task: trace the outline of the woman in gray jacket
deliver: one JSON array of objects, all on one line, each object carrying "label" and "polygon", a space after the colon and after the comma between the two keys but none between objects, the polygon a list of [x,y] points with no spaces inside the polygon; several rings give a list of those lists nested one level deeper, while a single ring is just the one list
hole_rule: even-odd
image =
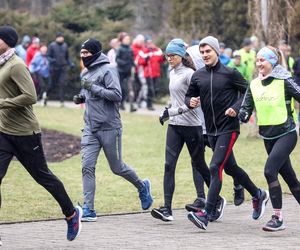
[{"label": "woman in gray jacket", "polygon": [[84,127],[81,144],[83,184],[84,201],[82,221],[95,221],[97,217],[94,208],[95,182],[95,167],[99,153],[102,148],[107,159],[110,167],[114,174],[121,176],[131,183],[138,189],[141,202],[142,209],[146,210],[151,206],[153,201],[150,190],[150,181],[146,179],[142,181],[136,174],[134,170],[122,161],[121,143],[122,135],[122,126],[119,111],[119,104],[122,99],[122,94],[117,70],[114,66],[110,64],[107,56],[101,53],[102,46],[100,42],[91,38],[84,42],[81,47],[80,55],[85,67],[81,74],[83,90],[81,94],[74,96],[74,102],[78,104],[85,102]]}]

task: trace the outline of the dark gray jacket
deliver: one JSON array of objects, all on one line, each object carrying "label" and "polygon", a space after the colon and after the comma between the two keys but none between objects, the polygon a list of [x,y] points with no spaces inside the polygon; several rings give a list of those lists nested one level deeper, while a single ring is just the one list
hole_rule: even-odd
[{"label": "dark gray jacket", "polygon": [[93,81],[94,83],[91,88],[91,90],[83,90],[83,94],[85,99],[85,103],[86,107],[84,117],[85,126],[89,128],[91,132],[95,132],[101,130],[110,130],[122,127],[119,111],[119,103],[122,99],[122,93],[121,91],[118,73],[116,67],[110,64],[107,56],[102,53],[97,60],[90,65],[87,70],[85,68],[81,74],[81,78],[87,79],[89,81]]},{"label": "dark gray jacket", "polygon": [[47,57],[50,63],[50,68],[55,69],[60,69],[61,67],[70,65],[71,63],[69,58],[68,47],[66,43],[60,44],[59,44],[55,41],[53,42],[51,42],[48,48]]}]

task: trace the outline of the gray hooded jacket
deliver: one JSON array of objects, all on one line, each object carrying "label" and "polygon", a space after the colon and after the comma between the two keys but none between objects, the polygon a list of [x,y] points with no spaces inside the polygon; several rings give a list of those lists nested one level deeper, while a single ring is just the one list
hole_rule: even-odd
[{"label": "gray hooded jacket", "polygon": [[123,127],[122,126],[119,111],[119,103],[122,99],[122,95],[121,90],[118,73],[116,67],[110,64],[107,56],[102,53],[87,69],[85,69],[81,74],[81,78],[94,82],[90,90],[83,90],[82,94],[84,95],[85,99],[85,103],[86,107],[84,117],[85,127],[89,129],[92,133],[101,130],[111,130]]}]

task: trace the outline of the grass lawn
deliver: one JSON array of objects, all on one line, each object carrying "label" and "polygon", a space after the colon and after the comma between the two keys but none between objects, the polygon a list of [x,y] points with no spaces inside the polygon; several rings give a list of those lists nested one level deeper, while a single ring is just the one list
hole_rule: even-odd
[{"label": "grass lawn", "polygon": [[[134,114],[122,113],[123,129],[123,160],[135,169],[141,178],[149,178],[152,183],[152,193],[155,198],[153,208],[163,204],[163,187],[162,183],[164,170],[164,151],[166,130],[167,126],[160,125],[156,116],[145,116]],[[13,161],[10,166],[2,184],[2,204],[0,222],[33,220],[53,218],[62,218],[63,216],[58,205],[51,195],[35,182],[17,161]],[[112,173],[102,152],[101,152],[96,170],[97,181],[96,186],[95,207],[98,214],[141,211],[140,203],[136,189],[129,183]],[[266,157],[262,139],[246,139],[247,127],[243,126],[241,135],[234,148],[238,164],[243,167],[258,186],[265,188],[267,187],[262,171]],[[75,109],[48,108],[34,107],[42,127],[61,131],[80,136],[83,123],[83,110]],[[82,201],[81,156],[77,155],[61,163],[50,163],[49,167],[62,181],[74,204]],[[178,161],[176,173],[176,187],[173,202],[173,208],[182,208],[186,203],[191,202],[195,199],[196,194],[192,179],[192,174],[190,160],[186,149],[184,149]],[[233,186],[231,177],[224,175],[224,184],[222,190],[222,194],[228,201],[232,201]],[[292,156],[295,170],[300,178],[300,149],[298,144]],[[211,156],[210,148],[206,150],[206,157],[208,164]],[[288,192],[287,185],[281,181],[284,191]],[[247,194],[247,199],[251,198]]]}]

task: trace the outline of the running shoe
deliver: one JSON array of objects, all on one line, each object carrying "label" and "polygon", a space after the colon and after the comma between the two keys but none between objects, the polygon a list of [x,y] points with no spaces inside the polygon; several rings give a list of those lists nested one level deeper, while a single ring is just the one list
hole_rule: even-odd
[{"label": "running shoe", "polygon": [[271,220],[267,222],[267,223],[263,228],[264,231],[268,231],[270,232],[284,230],[285,228],[284,223],[283,225],[283,220],[279,220],[279,217],[275,215],[272,215]]},{"label": "running shoe", "polygon": [[220,196],[216,203],[216,204],[212,212],[209,216],[209,221],[211,222],[220,220],[223,216],[224,212],[224,209],[227,203],[225,198]]},{"label": "running shoe", "polygon": [[161,207],[157,209],[152,209],[151,214],[154,218],[159,219],[165,222],[173,221],[174,220],[173,218],[171,209],[170,209],[166,207]]},{"label": "running shoe", "polygon": [[192,212],[198,212],[205,207],[205,202],[206,202],[204,198],[198,198],[196,199],[195,199],[194,203],[190,204],[187,204],[185,207],[187,211]]},{"label": "running shoe", "polygon": [[196,213],[194,212],[189,212],[188,215],[188,219],[195,225],[199,228],[205,230],[207,229],[208,221],[208,217],[205,211],[202,210]]},{"label": "running shoe", "polygon": [[266,190],[259,189],[260,194],[259,198],[254,197],[252,198],[253,210],[252,218],[255,220],[256,220],[260,219],[263,215],[264,214],[266,205],[269,199],[269,192]]},{"label": "running shoe", "polygon": [[83,214],[81,220],[81,221],[88,222],[95,222],[97,219],[96,211],[94,210],[89,209],[89,208],[85,203],[82,208],[83,212]]},{"label": "running shoe", "polygon": [[151,193],[151,184],[149,180],[148,179],[144,179],[146,180],[143,180],[144,186],[139,192],[139,197],[141,201],[141,205],[143,210],[146,210],[150,208],[153,202],[153,199]]},{"label": "running shoe", "polygon": [[82,209],[80,206],[76,206],[75,209],[75,216],[73,217],[69,220],[66,219],[68,227],[67,234],[67,239],[70,241],[74,240],[80,234],[82,225],[81,226]]},{"label": "running shoe", "polygon": [[241,205],[244,201],[244,187],[240,185],[238,187],[234,187],[234,205],[237,206]]}]

